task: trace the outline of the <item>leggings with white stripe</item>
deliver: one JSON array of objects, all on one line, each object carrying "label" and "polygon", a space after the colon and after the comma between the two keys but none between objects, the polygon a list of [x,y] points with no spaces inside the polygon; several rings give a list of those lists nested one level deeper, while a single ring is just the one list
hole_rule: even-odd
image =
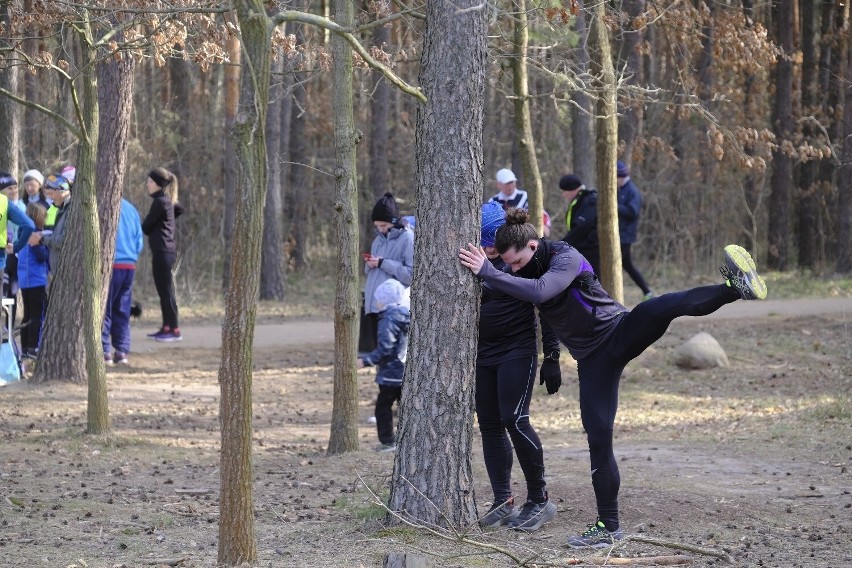
[{"label": "leggings with white stripe", "polygon": [[475,402],[486,468],[494,494],[495,503],[502,503],[512,496],[511,485],[511,471],[513,463],[512,446],[527,482],[527,499],[539,502],[545,501],[545,489],[543,452],[539,438],[529,421],[529,408],[537,367],[537,357],[532,355],[493,365],[477,365]]}]

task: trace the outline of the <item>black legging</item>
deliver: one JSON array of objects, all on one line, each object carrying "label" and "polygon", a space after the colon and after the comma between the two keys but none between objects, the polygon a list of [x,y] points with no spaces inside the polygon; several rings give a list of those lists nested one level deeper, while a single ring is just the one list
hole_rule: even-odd
[{"label": "black legging", "polygon": [[172,330],[178,329],[178,309],[175,296],[173,277],[172,272],[176,257],[176,253],[172,252],[156,251],[152,251],[152,273],[156,289],[159,296],[162,315],[163,328],[167,327]]},{"label": "black legging", "polygon": [[537,364],[537,356],[529,356],[494,365],[476,365],[476,411],[481,434],[485,465],[492,487],[496,503],[502,503],[511,497],[511,472],[513,461],[512,450],[513,446],[527,483],[528,499],[543,503],[545,496],[543,450],[538,436],[529,420],[529,408]]},{"label": "black legging", "polygon": [[23,312],[24,326],[21,332],[21,348],[24,353],[35,351],[39,346],[39,342],[41,327],[47,304],[47,294],[45,286],[21,289],[23,304]]},{"label": "black legging", "polygon": [[377,434],[380,442],[387,445],[395,443],[392,406],[395,401],[398,406],[401,395],[402,387],[379,385],[379,394],[376,401],[374,414],[376,419]]},{"label": "black legging", "polygon": [[621,248],[622,266],[631,278],[640,288],[645,295],[649,294],[651,290],[640,271],[634,266],[630,252],[632,244],[630,243],[621,243],[620,250]]},{"label": "black legging", "polygon": [[618,496],[620,477],[613,450],[613,428],[618,402],[618,389],[622,371],[628,362],[639,355],[662,336],[675,318],[682,316],[700,316],[709,314],[738,299],[739,293],[725,284],[700,287],[685,291],[667,294],[642,302],[622,318],[605,345],[590,356],[577,361],[580,386],[580,404],[582,424],[587,434],[591,463],[592,481],[596,498],[599,517],[611,531],[618,528]]},{"label": "black legging", "polygon": [[13,254],[8,254],[6,258],[6,263],[3,281],[3,297],[16,300],[11,308],[13,327],[16,321],[17,301],[17,296],[19,289],[19,285],[17,273],[18,271],[18,258]]}]

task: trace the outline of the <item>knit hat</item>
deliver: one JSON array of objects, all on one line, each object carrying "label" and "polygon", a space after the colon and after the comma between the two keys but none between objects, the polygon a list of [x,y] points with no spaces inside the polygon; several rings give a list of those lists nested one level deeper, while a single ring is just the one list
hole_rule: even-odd
[{"label": "knit hat", "polygon": [[173,175],[167,170],[163,168],[155,168],[150,171],[148,175],[159,187],[164,188],[170,184],[173,179]]},{"label": "knit hat", "polygon": [[0,172],[0,190],[4,189],[11,186],[16,186],[18,183],[16,179],[8,172]]},{"label": "knit hat", "polygon": [[31,180],[38,181],[40,185],[44,185],[44,177],[39,170],[31,169],[24,173],[23,181],[25,182]]},{"label": "knit hat", "polygon": [[379,285],[374,293],[374,300],[385,308],[395,305],[400,304],[405,294],[405,287],[396,279],[390,278]]},{"label": "knit hat", "polygon": [[510,170],[505,168],[499,170],[496,174],[496,181],[499,183],[504,184],[512,182],[517,181],[515,174]]},{"label": "knit hat", "polygon": [[566,191],[571,191],[579,189],[583,187],[583,183],[579,177],[573,174],[568,174],[559,179],[559,186],[561,190]]},{"label": "knit hat", "polygon": [[482,247],[493,247],[495,242],[496,232],[505,222],[505,212],[500,204],[494,201],[490,201],[482,205],[481,212],[482,217],[481,228],[481,237],[480,242]]},{"label": "knit hat", "polygon": [[398,223],[399,217],[399,213],[398,206],[392,194],[388,192],[383,195],[376,203],[372,211],[371,220],[376,221],[388,222],[394,224]]},{"label": "knit hat", "polygon": [[76,174],[76,167],[72,165],[68,165],[63,168],[60,174],[67,180],[70,185],[74,185]]},{"label": "knit hat", "polygon": [[70,191],[71,187],[71,183],[63,176],[58,174],[51,174],[47,176],[44,184],[45,188],[60,191]]},{"label": "knit hat", "polygon": [[617,163],[617,177],[628,177],[630,172],[628,166],[623,162],[619,160]]}]

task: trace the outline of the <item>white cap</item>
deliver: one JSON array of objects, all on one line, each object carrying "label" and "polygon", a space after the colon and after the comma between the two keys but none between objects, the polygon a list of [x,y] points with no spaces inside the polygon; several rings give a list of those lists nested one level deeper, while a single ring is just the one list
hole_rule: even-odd
[{"label": "white cap", "polygon": [[25,182],[29,179],[33,179],[39,182],[40,185],[43,185],[44,181],[44,176],[38,170],[32,169],[25,172],[23,178]]},{"label": "white cap", "polygon": [[496,181],[499,183],[504,184],[512,182],[517,181],[517,179],[512,171],[504,168],[499,170],[496,175]]}]

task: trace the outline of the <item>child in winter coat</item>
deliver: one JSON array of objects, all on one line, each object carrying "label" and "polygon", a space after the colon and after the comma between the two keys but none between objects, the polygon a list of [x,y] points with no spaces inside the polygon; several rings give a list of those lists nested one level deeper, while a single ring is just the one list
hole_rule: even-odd
[{"label": "child in winter coat", "polygon": [[[27,244],[18,253],[18,280],[23,302],[23,316],[24,326],[21,332],[21,349],[23,357],[35,359],[39,345],[40,332],[47,304],[48,263],[49,253],[48,248],[43,244]],[[26,207],[26,214],[33,222],[37,231],[43,231],[47,213],[46,208],[38,202],[29,202]]]},{"label": "child in winter coat", "polygon": [[391,452],[396,450],[396,443],[394,434],[392,405],[401,398],[402,385],[407,349],[410,313],[405,301],[405,288],[398,280],[390,279],[380,284],[374,294],[374,304],[379,310],[378,335],[378,345],[376,349],[356,361],[359,368],[377,365],[376,382],[379,386],[379,393],[375,407],[376,426],[380,444],[376,449],[382,452]]}]

